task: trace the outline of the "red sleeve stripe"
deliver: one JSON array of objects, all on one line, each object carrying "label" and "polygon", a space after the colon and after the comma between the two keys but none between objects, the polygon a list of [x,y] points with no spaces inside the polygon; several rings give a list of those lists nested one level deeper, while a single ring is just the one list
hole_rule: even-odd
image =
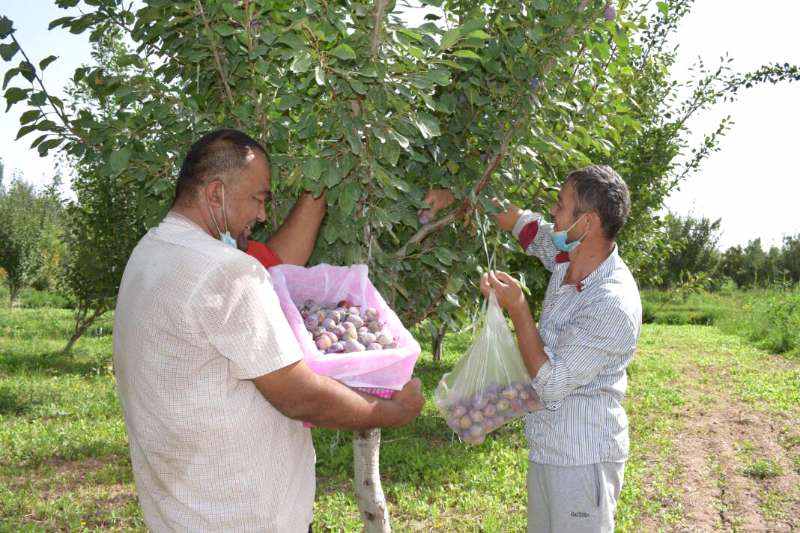
[{"label": "red sleeve stripe", "polygon": [[520,244],[525,251],[534,240],[538,232],[539,226],[539,221],[538,220],[528,223],[520,232],[518,239]]},{"label": "red sleeve stripe", "polygon": [[252,240],[248,240],[248,247],[246,253],[259,260],[265,268],[267,268],[284,263],[283,262],[277,253],[264,244],[260,242]]}]

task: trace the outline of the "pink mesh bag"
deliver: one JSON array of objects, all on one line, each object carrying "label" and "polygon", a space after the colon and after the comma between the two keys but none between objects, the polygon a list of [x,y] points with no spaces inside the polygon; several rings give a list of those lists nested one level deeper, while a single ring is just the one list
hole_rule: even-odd
[{"label": "pink mesh bag", "polygon": [[[279,265],[268,269],[283,311],[303,353],[304,359],[311,369],[319,374],[328,376],[362,392],[386,398],[402,388],[411,378],[415,363],[421,352],[420,346],[369,280],[367,265],[355,265],[346,267],[321,264],[310,268],[291,265]],[[299,308],[308,300],[323,304],[346,300],[358,306],[375,308],[378,312],[379,320],[384,323],[396,340],[397,348],[359,352],[324,354],[317,349],[312,336],[306,329]]]}]

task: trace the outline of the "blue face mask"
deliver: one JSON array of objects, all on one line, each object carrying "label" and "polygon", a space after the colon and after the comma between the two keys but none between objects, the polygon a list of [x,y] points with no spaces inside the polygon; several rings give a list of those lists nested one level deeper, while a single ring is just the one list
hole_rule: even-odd
[{"label": "blue face mask", "polygon": [[560,251],[570,253],[579,246],[586,235],[586,232],[579,238],[571,242],[567,243],[568,233],[578,222],[582,217],[581,215],[568,229],[551,233],[551,239],[556,248]]},{"label": "blue face mask", "polygon": [[223,243],[236,249],[238,249],[236,241],[231,235],[228,230],[225,206],[225,192],[224,185],[223,183],[222,192],[222,208],[223,220],[225,227],[225,232],[223,233],[220,229],[212,210],[211,210],[209,205],[209,213],[217,231],[220,239]]}]

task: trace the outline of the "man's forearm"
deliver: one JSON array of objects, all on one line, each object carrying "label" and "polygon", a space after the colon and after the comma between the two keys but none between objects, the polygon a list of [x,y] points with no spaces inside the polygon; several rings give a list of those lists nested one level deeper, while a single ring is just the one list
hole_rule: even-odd
[{"label": "man's forearm", "polygon": [[303,193],[285,221],[273,236],[266,243],[285,263],[303,266],[307,263],[314,249],[320,225],[324,217],[326,209],[326,201],[324,193],[318,198],[314,198],[310,193]]},{"label": "man's forearm", "polygon": [[360,430],[396,425],[400,422],[401,414],[393,403],[376,397],[360,393],[330,378],[322,376],[317,376],[318,380],[316,386],[308,388],[317,391],[314,395],[296,402],[292,409],[291,418],[311,423],[318,427],[333,429]]},{"label": "man's forearm", "polygon": [[523,361],[531,377],[535,378],[543,364],[548,361],[548,357],[544,349],[544,344],[532,317],[529,307],[525,304],[510,314],[515,329],[518,342]]}]

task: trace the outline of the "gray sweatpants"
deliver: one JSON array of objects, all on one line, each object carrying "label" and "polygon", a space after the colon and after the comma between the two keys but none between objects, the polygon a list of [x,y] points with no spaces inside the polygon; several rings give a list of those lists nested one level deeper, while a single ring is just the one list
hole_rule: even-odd
[{"label": "gray sweatpants", "polygon": [[528,504],[528,533],[614,532],[614,516],[623,481],[625,463],[600,463],[581,466],[570,466],[566,467],[540,464],[529,461],[527,480]]}]

